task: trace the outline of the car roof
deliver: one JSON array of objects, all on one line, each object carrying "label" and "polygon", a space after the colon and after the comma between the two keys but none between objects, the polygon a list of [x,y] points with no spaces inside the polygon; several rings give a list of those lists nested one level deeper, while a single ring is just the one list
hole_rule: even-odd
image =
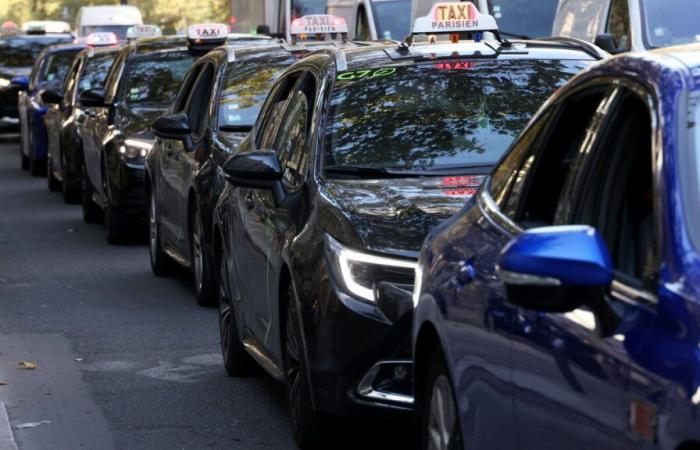
[{"label": "car roof", "polygon": [[[469,59],[480,58],[506,60],[515,59],[538,60],[589,60],[593,61],[606,57],[605,53],[596,48],[576,42],[555,40],[514,40],[511,47],[502,47],[498,41],[462,41],[458,43],[442,42],[433,43],[423,42],[407,46],[402,44],[390,43],[379,44],[342,50],[344,54],[348,70],[356,70],[364,68],[374,68],[411,60],[418,61],[422,60],[451,59]],[[600,52],[598,57],[594,56],[595,51]]]},{"label": "car roof", "polygon": [[231,62],[247,60],[253,60],[269,58],[285,58],[297,54],[306,54],[318,50],[333,48],[340,49],[354,47],[354,43],[343,43],[339,41],[311,41],[293,44],[288,44],[283,41],[276,41],[269,45],[247,46],[243,47],[229,44],[220,47],[216,50],[219,52],[231,54],[235,56],[235,61],[229,61]]},{"label": "car roof", "polygon": [[[171,35],[158,37],[137,39],[128,44],[134,48],[138,54],[158,51],[166,49],[181,50],[188,50],[188,38],[184,35]],[[270,40],[267,36],[263,37],[250,34],[238,33],[236,34],[229,34],[226,39],[226,46],[238,47],[245,46],[254,46],[256,42],[266,44]]]},{"label": "car roof", "polygon": [[69,33],[50,33],[36,34],[15,33],[2,35],[0,37],[4,39],[7,38],[17,38],[31,40],[57,40],[61,38],[71,41],[74,39],[73,35]]},{"label": "car roof", "polygon": [[63,44],[58,44],[50,46],[45,49],[46,53],[54,53],[68,51],[79,51],[86,48],[86,44],[67,43]]}]

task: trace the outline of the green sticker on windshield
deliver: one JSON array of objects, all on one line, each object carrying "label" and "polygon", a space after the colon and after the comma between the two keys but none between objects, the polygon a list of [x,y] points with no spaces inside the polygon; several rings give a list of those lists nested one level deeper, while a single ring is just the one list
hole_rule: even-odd
[{"label": "green sticker on windshield", "polygon": [[393,75],[396,71],[396,67],[387,67],[389,68],[371,69],[367,69],[355,71],[341,72],[343,73],[338,74],[337,79],[344,81],[355,81],[365,79],[369,79],[388,76]]}]

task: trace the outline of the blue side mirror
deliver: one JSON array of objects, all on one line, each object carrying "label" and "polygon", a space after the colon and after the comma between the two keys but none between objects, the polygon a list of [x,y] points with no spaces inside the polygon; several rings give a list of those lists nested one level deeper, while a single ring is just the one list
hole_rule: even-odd
[{"label": "blue side mirror", "polygon": [[21,90],[27,90],[29,85],[29,77],[25,76],[16,76],[11,79],[11,84],[16,86]]},{"label": "blue side mirror", "polygon": [[503,249],[499,262],[499,274],[505,286],[508,301],[521,307],[546,312],[566,312],[577,308],[583,304],[599,304],[613,280],[613,267],[609,253],[603,240],[594,228],[587,226],[553,226],[528,230],[513,240]]}]

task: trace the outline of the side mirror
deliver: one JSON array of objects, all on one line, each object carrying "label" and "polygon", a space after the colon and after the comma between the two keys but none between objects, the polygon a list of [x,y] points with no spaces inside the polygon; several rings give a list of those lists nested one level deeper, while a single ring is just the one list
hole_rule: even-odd
[{"label": "side mirror", "polygon": [[594,228],[587,226],[554,226],[528,230],[509,243],[502,251],[499,262],[499,274],[505,286],[508,301],[512,304],[533,310],[545,312],[566,312],[574,310],[584,304],[599,304],[613,280],[613,267],[609,253],[602,238]]},{"label": "side mirror", "polygon": [[615,38],[611,34],[605,33],[597,35],[595,39],[594,44],[599,47],[603,50],[609,53],[614,54],[622,53],[624,51],[618,47]]},{"label": "side mirror", "polygon": [[51,89],[48,89],[41,91],[40,96],[42,100],[45,104],[57,104],[61,102],[64,98],[63,94],[56,90]]},{"label": "side mirror", "polygon": [[27,90],[29,85],[29,77],[25,76],[16,76],[11,79],[11,84],[15,86],[20,90]]},{"label": "side mirror", "polygon": [[161,138],[168,139],[183,139],[191,134],[191,126],[188,117],[185,113],[176,113],[174,114],[168,114],[160,116],[153,121],[151,128],[155,135]]},{"label": "side mirror", "polygon": [[79,102],[81,106],[86,107],[102,107],[106,106],[106,102],[104,90],[98,89],[94,90],[86,90],[80,93],[79,98]]},{"label": "side mirror", "polygon": [[283,175],[280,162],[275,152],[270,150],[261,150],[263,151],[245,152],[233,154],[224,164],[222,168],[228,181],[236,186],[263,189],[273,188],[278,185]]}]

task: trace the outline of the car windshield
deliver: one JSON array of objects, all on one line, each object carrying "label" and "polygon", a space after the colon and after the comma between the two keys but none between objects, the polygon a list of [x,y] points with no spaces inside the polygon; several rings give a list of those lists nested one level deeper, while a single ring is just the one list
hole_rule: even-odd
[{"label": "car windshield", "polygon": [[92,89],[96,89],[104,87],[105,80],[109,70],[117,54],[116,52],[109,52],[111,53],[98,54],[88,59],[78,84],[78,94],[84,91]]},{"label": "car windshield", "polygon": [[359,166],[400,171],[434,171],[495,164],[545,99],[559,86],[590,63],[582,61],[508,60],[476,61],[460,60],[339,73],[331,97],[330,116],[326,130],[325,166]]},{"label": "car windshield", "polygon": [[280,73],[296,60],[292,58],[283,58],[275,60],[245,61],[232,64],[228,67],[219,102],[219,112],[218,116],[219,126],[248,127],[254,125],[261,107],[272,85]]},{"label": "car windshield", "polygon": [[536,1],[526,0],[489,0],[489,6],[492,14],[498,23],[499,30],[510,35],[527,37],[532,38],[547,37],[552,34],[553,23],[558,3],[558,0],[540,0]]},{"label": "car windshield", "polygon": [[374,13],[375,26],[377,31],[377,37],[380,39],[402,39],[409,35],[411,31],[411,0],[393,0],[391,1],[373,1],[372,6]]},{"label": "car windshield", "polygon": [[49,45],[71,42],[73,38],[68,35],[56,36],[47,35],[39,37],[35,36],[30,37],[14,36],[0,37],[0,66],[9,67],[31,67],[41,51]]},{"label": "car windshield", "polygon": [[58,52],[51,53],[48,57],[41,77],[42,81],[51,82],[63,82],[71,67],[74,58],[80,49]]},{"label": "car windshield", "polygon": [[643,7],[644,33],[647,46],[652,48],[700,42],[700,22],[694,12],[698,5],[697,0],[643,0]]},{"label": "car windshield", "polygon": [[131,25],[95,25],[91,26],[82,26],[82,36],[87,36],[92,33],[101,32],[111,32],[116,35],[118,40],[122,41],[126,40],[127,30],[133,26]]},{"label": "car windshield", "polygon": [[130,67],[126,89],[126,102],[132,105],[137,104],[163,108],[168,106],[174,98],[178,90],[180,83],[188,70],[194,62],[194,57],[184,50],[175,52],[155,53],[136,58]]}]

